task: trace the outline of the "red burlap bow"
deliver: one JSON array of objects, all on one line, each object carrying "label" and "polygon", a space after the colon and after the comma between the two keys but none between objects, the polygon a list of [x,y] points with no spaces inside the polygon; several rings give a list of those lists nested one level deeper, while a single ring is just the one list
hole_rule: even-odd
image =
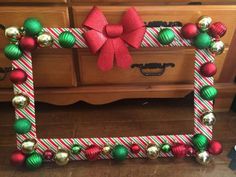
[{"label": "red burlap bow", "polygon": [[101,70],[106,71],[112,69],[113,65],[114,57],[116,60],[117,67],[126,68],[130,67],[132,62],[132,58],[128,50],[127,45],[135,48],[139,48],[144,36],[146,29],[144,26],[144,23],[138,15],[135,8],[129,8],[127,12],[125,12],[123,16],[120,24],[113,25],[108,23],[105,16],[103,14],[97,7],[94,7],[89,14],[83,24],[86,27],[90,29],[86,33],[85,31],[84,36],[91,51],[94,54],[100,51],[98,62],[98,66]]}]

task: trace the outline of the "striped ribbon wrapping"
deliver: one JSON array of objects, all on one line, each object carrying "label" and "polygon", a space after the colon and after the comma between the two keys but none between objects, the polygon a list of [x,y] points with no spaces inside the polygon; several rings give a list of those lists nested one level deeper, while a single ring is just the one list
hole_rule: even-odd
[{"label": "striped ribbon wrapping", "polygon": [[[93,143],[101,147],[107,144],[113,145],[117,144],[121,144],[129,148],[132,143],[138,143],[142,150],[137,154],[129,153],[127,158],[142,158],[146,157],[146,148],[149,143],[153,143],[160,145],[166,142],[171,144],[178,143],[191,144],[191,138],[193,134],[174,135],[148,136],[124,137],[87,138],[77,138],[55,139],[50,138],[44,139],[37,138],[36,131],[36,126],[34,98],[34,90],[33,73],[31,53],[25,51],[21,59],[13,61],[11,65],[15,68],[22,68],[28,75],[28,79],[24,84],[18,85],[14,85],[14,92],[17,93],[22,92],[30,97],[30,105],[24,109],[15,109],[16,118],[27,118],[32,124],[32,128],[29,133],[22,135],[17,134],[17,148],[20,149],[21,142],[28,138],[35,138],[38,143],[37,151],[42,154],[46,149],[50,149],[56,152],[59,147],[70,150],[71,146],[76,143],[80,144],[84,149]],[[205,126],[201,122],[200,116],[205,110],[212,111],[213,109],[213,102],[204,100],[200,96],[200,90],[203,85],[213,85],[214,82],[213,77],[208,78],[200,76],[200,65],[209,61],[214,61],[214,58],[208,50],[202,50],[196,49],[195,52],[194,77],[194,133],[203,133],[210,141],[212,138],[212,127]],[[174,41],[169,45],[164,46],[157,41],[157,36],[161,28],[159,27],[148,27],[140,47],[183,47],[192,46],[191,41],[181,38],[180,31],[181,27],[171,27],[176,36]],[[59,34],[64,31],[69,31],[73,33],[76,38],[76,42],[73,48],[86,48],[88,47],[82,34],[87,30],[83,28],[44,28],[44,30],[53,36],[54,40],[53,48],[61,48],[58,41]],[[77,155],[71,155],[71,160],[86,160],[85,154],[82,152]],[[101,154],[98,159],[111,159],[111,155],[105,155]],[[171,157],[174,155],[171,153],[161,153],[160,157]]]}]

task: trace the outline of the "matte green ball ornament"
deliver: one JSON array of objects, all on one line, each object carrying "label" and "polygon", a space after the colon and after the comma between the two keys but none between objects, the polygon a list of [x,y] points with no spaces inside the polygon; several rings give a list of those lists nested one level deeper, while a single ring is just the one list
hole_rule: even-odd
[{"label": "matte green ball ornament", "polygon": [[128,150],[125,146],[121,145],[117,145],[113,148],[112,153],[112,155],[114,159],[121,161],[125,160],[128,154]]},{"label": "matte green ball ornament", "polygon": [[211,101],[209,100],[214,100],[216,98],[218,91],[212,86],[207,85],[207,86],[202,87],[200,91],[200,94],[203,99],[207,100]]},{"label": "matte green ball ornament", "polygon": [[196,48],[200,49],[204,49],[209,47],[211,43],[211,37],[206,33],[200,33],[195,37],[193,42]]},{"label": "matte green ball ornament", "polygon": [[161,145],[161,151],[165,153],[167,153],[171,151],[171,145],[167,143],[165,143]]},{"label": "matte green ball ornament", "polygon": [[174,41],[175,36],[174,32],[170,29],[168,28],[164,28],[166,29],[162,29],[159,33],[157,39],[162,45],[167,45]]},{"label": "matte green ball ornament", "polygon": [[58,39],[59,37],[59,43],[62,47],[67,48],[72,48],[74,45],[76,40],[74,36],[71,32],[67,31],[63,32],[59,35]]},{"label": "matte green ball ornament", "polygon": [[35,152],[28,157],[27,158],[25,162],[27,168],[31,170],[34,170],[38,168],[42,165],[43,161],[43,158],[39,153]]},{"label": "matte green ball ornament", "polygon": [[195,148],[200,152],[204,151],[206,150],[209,143],[208,140],[205,135],[201,134],[195,134],[192,138],[192,142]]},{"label": "matte green ball ornament", "polygon": [[18,119],[17,119],[14,124],[14,129],[16,133],[20,134],[24,134],[28,133],[31,129],[31,123],[28,119],[22,118]]},{"label": "matte green ball ornament", "polygon": [[12,60],[18,60],[23,54],[18,45],[12,44],[7,44],[9,45],[5,46],[4,51],[5,56],[9,59]]},{"label": "matte green ball ornament", "polygon": [[27,36],[31,36],[33,37],[37,35],[42,31],[43,27],[40,21],[39,21],[35,18],[29,18],[25,20],[23,26],[23,27],[25,31]]},{"label": "matte green ball ornament", "polygon": [[78,144],[74,144],[71,148],[71,153],[74,154],[79,154],[81,152],[82,148],[83,147]]}]

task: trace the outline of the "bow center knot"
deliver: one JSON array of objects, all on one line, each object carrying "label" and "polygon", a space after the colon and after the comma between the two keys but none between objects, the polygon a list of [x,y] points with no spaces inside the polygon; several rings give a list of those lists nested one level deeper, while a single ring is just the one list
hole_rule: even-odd
[{"label": "bow center knot", "polygon": [[107,36],[112,38],[119,37],[120,37],[120,36],[123,32],[123,26],[121,25],[113,25],[107,24],[109,25],[106,25],[105,29]]}]

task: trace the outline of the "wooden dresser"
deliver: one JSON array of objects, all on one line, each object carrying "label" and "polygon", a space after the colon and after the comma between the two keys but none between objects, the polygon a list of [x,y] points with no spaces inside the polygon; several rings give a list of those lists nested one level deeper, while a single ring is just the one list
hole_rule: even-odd
[{"label": "wooden dresser", "polygon": [[[93,104],[103,104],[126,98],[181,98],[191,93],[193,89],[193,72],[194,52],[193,48],[148,48],[137,50],[130,50],[133,57],[133,64],[160,63],[175,63],[175,68],[168,67],[162,76],[144,76],[137,67],[126,70],[115,68],[107,72],[100,71],[97,66],[97,56],[91,54],[88,49],[41,49],[34,52],[33,57],[34,76],[36,87],[36,100],[58,105],[65,105],[74,103],[81,100]],[[216,63],[218,71],[215,77],[216,83],[216,88],[220,91],[215,103],[215,109],[220,110],[228,110],[231,104],[236,91],[236,85],[233,83],[236,75],[236,36],[235,32],[236,26],[236,2],[233,0],[202,0],[198,1],[192,0],[108,0],[10,0],[0,1],[0,23],[6,26],[15,25],[21,26],[27,17],[36,17],[43,23],[44,27],[80,27],[83,21],[93,5],[98,5],[112,24],[118,22],[124,10],[131,6],[135,6],[143,20],[147,22],[156,20],[171,21],[179,21],[184,23],[197,21],[197,18],[203,15],[207,15],[212,17],[214,21],[221,21],[227,26],[228,30],[226,35],[222,39],[226,45],[224,53],[216,58]],[[7,78],[0,82],[0,101],[9,101],[12,96],[12,85]],[[0,52],[0,67],[10,67],[10,61]],[[0,49],[1,51],[7,43],[2,30],[0,33]]]}]

